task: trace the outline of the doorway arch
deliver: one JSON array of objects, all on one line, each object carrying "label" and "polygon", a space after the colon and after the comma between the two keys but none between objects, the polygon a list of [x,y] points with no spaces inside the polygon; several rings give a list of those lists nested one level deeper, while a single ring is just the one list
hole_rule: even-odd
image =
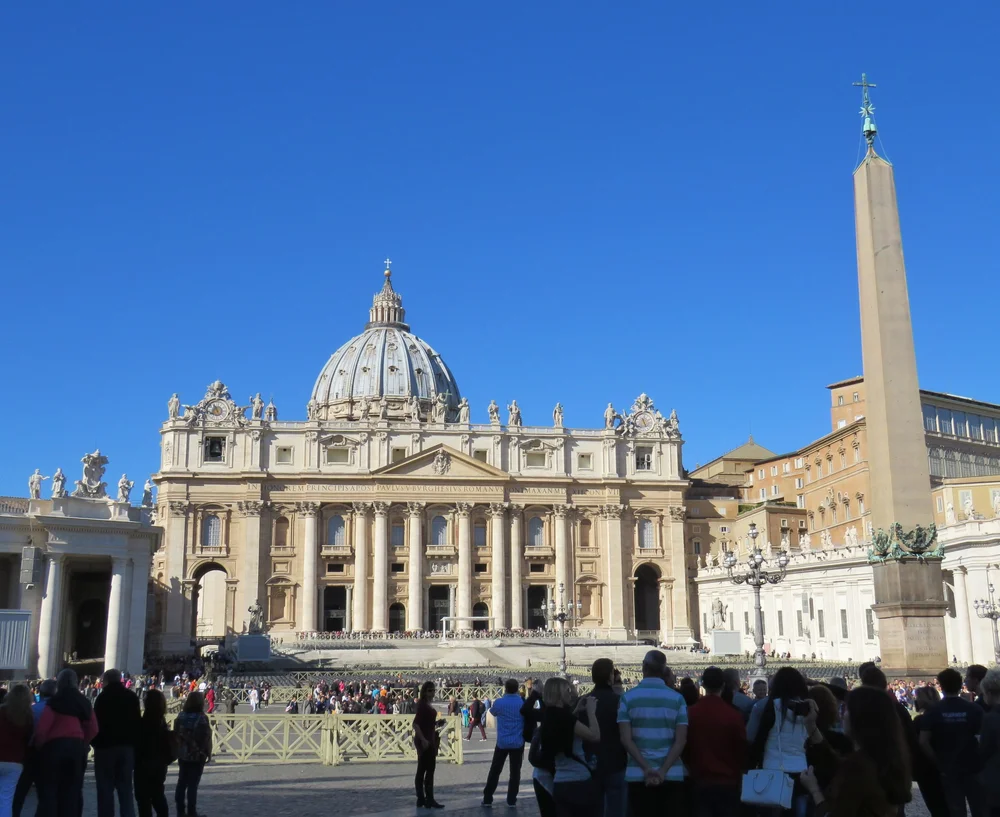
[{"label": "doorway arch", "polygon": [[659,582],[660,575],[658,570],[650,564],[643,564],[638,567],[635,573],[634,594],[634,622],[636,631],[659,631],[660,627]]},{"label": "doorway arch", "polygon": [[443,618],[450,615],[450,601],[451,595],[449,585],[432,585],[428,590],[427,625],[430,631],[443,631]]},{"label": "doorway arch", "polygon": [[[474,603],[472,610],[472,615],[476,617],[484,617],[489,616],[489,610],[487,604],[483,602]],[[489,629],[489,622],[485,621],[473,621],[473,630],[485,630]]]},{"label": "doorway arch", "polygon": [[389,632],[403,632],[405,629],[405,609],[403,604],[397,602],[390,605],[388,613],[388,628]]},{"label": "doorway arch", "polygon": [[217,562],[206,562],[196,568],[192,576],[196,583],[194,587],[192,602],[193,615],[192,619],[193,637],[198,638],[224,638],[228,631],[228,624],[226,620],[227,586],[228,572]]},{"label": "doorway arch", "polygon": [[88,659],[103,658],[105,651],[107,620],[107,603],[100,599],[92,598],[81,603],[77,613],[74,637],[74,650],[77,654],[77,658],[83,660]]}]

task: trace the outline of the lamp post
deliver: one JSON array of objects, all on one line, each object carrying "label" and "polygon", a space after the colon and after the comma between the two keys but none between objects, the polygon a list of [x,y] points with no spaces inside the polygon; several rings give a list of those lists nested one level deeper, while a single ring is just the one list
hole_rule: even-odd
[{"label": "lamp post", "polygon": [[994,591],[994,587],[989,580],[989,564],[987,566],[988,599],[980,599],[974,601],[974,606],[977,616],[983,619],[989,619],[991,622],[994,647],[995,661],[1000,665],[1000,633],[998,633],[998,619],[1000,619],[1000,610],[995,600]]},{"label": "lamp post", "polygon": [[567,608],[565,604],[565,586],[561,581],[558,586],[559,600],[558,607],[554,599],[550,599],[547,611],[548,622],[559,622],[560,650],[559,675],[565,678],[567,674],[566,643],[566,622],[574,623],[579,617],[582,610],[582,602],[578,600],[575,604],[571,599]]},{"label": "lamp post", "polygon": [[789,558],[784,550],[780,551],[777,560],[778,572],[769,571],[765,566],[767,560],[756,544],[758,533],[755,522],[749,525],[749,535],[751,539],[751,550],[744,568],[737,573],[739,564],[736,553],[726,550],[723,559],[723,566],[727,569],[730,580],[735,584],[747,584],[754,589],[755,617],[755,624],[753,631],[756,648],[754,658],[754,665],[762,675],[765,667],[763,620],[760,596],[761,587],[767,584],[776,585],[785,578]]}]

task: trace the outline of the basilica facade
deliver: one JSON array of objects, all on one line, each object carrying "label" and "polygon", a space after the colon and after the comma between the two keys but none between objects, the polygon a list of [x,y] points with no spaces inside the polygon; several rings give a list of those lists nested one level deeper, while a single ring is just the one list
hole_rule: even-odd
[{"label": "basilica facade", "polygon": [[156,615],[151,623],[153,645],[168,651],[188,647],[193,639],[214,640],[244,631],[251,607],[260,604],[270,633],[354,632],[442,630],[444,618],[454,617],[453,628],[528,629],[548,627],[552,605],[572,613],[579,628],[607,637],[642,635],[682,646],[693,638],[685,528],[685,480],[677,415],[662,416],[648,396],[640,395],[629,409],[617,412],[609,403],[595,429],[566,429],[559,404],[550,427],[524,426],[516,399],[503,407],[491,401],[488,424],[471,423],[469,405],[443,358],[405,323],[403,306],[388,269],[363,331],[341,345],[321,368],[302,420],[279,420],[277,408],[256,396],[240,407],[222,382],[211,383],[202,400],[187,406],[174,394],[161,430],[161,468],[156,478],[162,545],[153,558]]}]

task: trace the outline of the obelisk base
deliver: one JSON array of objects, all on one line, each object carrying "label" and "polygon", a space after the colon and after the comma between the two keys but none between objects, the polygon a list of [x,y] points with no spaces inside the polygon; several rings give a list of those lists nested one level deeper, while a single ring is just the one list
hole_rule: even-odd
[{"label": "obelisk base", "polygon": [[879,622],[879,636],[882,671],[889,677],[930,678],[948,666],[948,660],[944,620],[947,605],[943,597],[941,559],[920,560],[911,558],[872,565],[873,570],[876,602],[872,607]]}]

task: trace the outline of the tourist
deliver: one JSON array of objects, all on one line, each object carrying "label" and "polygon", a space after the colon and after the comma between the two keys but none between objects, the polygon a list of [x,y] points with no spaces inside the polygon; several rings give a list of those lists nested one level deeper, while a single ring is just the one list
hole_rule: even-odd
[{"label": "tourist", "polygon": [[255,686],[251,686],[248,692],[248,702],[250,707],[251,713],[256,713],[260,698],[259,692]]},{"label": "tourist", "polygon": [[632,817],[660,817],[664,814],[682,812],[684,808],[684,768],[680,758],[686,744],[688,729],[687,706],[679,693],[669,688],[663,677],[669,674],[665,654],[657,649],[645,654],[642,665],[643,681],[622,695],[618,716],[621,741],[629,756],[626,773]]},{"label": "tourist", "polygon": [[684,760],[694,785],[694,793],[699,817],[738,817],[741,809],[741,784],[747,749],[746,731],[742,708],[725,703],[722,696],[726,687],[732,690],[732,678],[716,666],[705,669],[702,679],[705,696],[697,705],[688,709],[688,726]]},{"label": "tourist", "polygon": [[861,686],[848,694],[845,732],[852,742],[855,750],[843,760],[830,786],[825,790],[820,786],[812,769],[805,770],[798,779],[816,804],[815,817],[896,817],[902,806],[911,800],[911,777],[908,751],[891,698],[877,689]]},{"label": "tourist", "polygon": [[961,697],[963,675],[950,667],[937,674],[937,679],[942,695],[942,701],[924,713],[921,719],[919,741],[920,746],[935,762],[940,773],[945,796],[951,815],[965,815],[966,801],[973,816],[978,817],[984,812],[982,787],[978,776],[981,766],[977,739],[983,722],[984,708]]},{"label": "tourist", "polygon": [[134,817],[133,780],[135,757],[135,748],[138,738],[141,712],[139,699],[134,692],[125,688],[120,673],[117,669],[108,669],[102,677],[102,690],[94,704],[99,730],[93,741],[94,755],[94,770],[97,793],[97,817],[114,817],[116,792],[121,817]]},{"label": "tourist", "polygon": [[469,708],[469,719],[468,732],[464,739],[467,741],[471,740],[471,736],[474,729],[478,726],[481,733],[481,740],[486,740],[486,734],[484,726],[485,714],[485,709],[482,702],[476,694]]},{"label": "tourist", "polygon": [[32,707],[33,697],[27,686],[23,684],[15,684],[9,690],[0,705],[0,817],[11,817],[16,788],[24,767],[25,759],[34,726]]},{"label": "tourist", "polygon": [[[936,763],[919,744],[917,750],[910,753],[913,777],[918,786],[931,817],[950,817],[949,809]],[[915,730],[919,734],[924,713],[932,709],[942,700],[936,686],[924,685],[917,689],[914,698],[916,713],[913,723]]]},{"label": "tourist", "polygon": [[[676,688],[683,698],[687,707],[690,708],[697,704],[700,699],[700,692],[694,680],[689,677],[683,677]],[[670,681],[665,678],[666,685],[671,686]]]},{"label": "tourist", "polygon": [[[742,690],[741,680],[739,670],[732,668],[724,670],[726,689],[731,695],[731,702],[741,714],[745,725],[748,721],[754,705],[754,699],[746,695]],[[766,682],[764,686],[766,697]]]},{"label": "tourist", "polygon": [[178,817],[197,817],[197,791],[205,766],[212,753],[212,738],[210,724],[204,712],[204,698],[201,692],[192,691],[186,700],[182,711],[174,721],[174,731],[177,743],[178,771],[178,778],[175,791],[175,800]]},{"label": "tourist", "polygon": [[417,766],[414,784],[416,791],[418,808],[445,808],[434,798],[434,776],[440,739],[436,729],[437,713],[432,704],[435,694],[435,685],[431,680],[421,685],[417,709],[413,722],[415,747],[417,751]]},{"label": "tourist", "polygon": [[156,817],[168,817],[169,813],[165,792],[165,779],[168,765],[173,761],[173,740],[165,720],[166,700],[162,693],[154,688],[145,693],[143,711],[138,732],[135,755],[134,788],[137,805],[138,817],[150,817],[155,809]]},{"label": "tourist", "polygon": [[[808,688],[802,675],[793,667],[781,667],[771,679],[769,699],[763,707],[757,724],[752,718],[747,737],[751,740],[750,767],[784,771],[796,782],[798,776],[807,769],[806,743],[815,727],[818,715],[816,702],[808,699]],[[808,794],[796,784],[793,808],[798,814],[802,812]]]},{"label": "tourist", "polygon": [[210,715],[215,712],[216,704],[216,693],[213,685],[209,684],[205,693],[206,707],[206,712]]},{"label": "tourist", "polygon": [[[1000,814],[1000,706],[1000,668],[995,667],[987,672],[980,685],[980,692],[985,699],[986,709],[981,731],[979,748],[982,767],[981,778],[986,806],[991,817]],[[932,812],[932,817],[938,816]]]},{"label": "tourist", "polygon": [[829,686],[820,683],[812,685],[808,688],[808,698],[816,703],[817,713],[815,729],[810,733],[806,748],[806,765],[813,767],[821,788],[825,789],[830,785],[842,759],[854,751],[853,743],[843,732],[841,708],[836,696]]},{"label": "tourist", "polygon": [[[596,715],[597,700],[592,697],[577,698],[572,684],[564,678],[554,677],[544,683],[542,719],[539,729],[540,766],[551,774],[551,790],[547,789],[548,779],[542,785],[553,798],[557,817],[598,817],[602,804],[596,800],[591,768],[584,758],[583,741],[599,742],[600,730]],[[586,723],[577,716],[586,713]]]},{"label": "tourist", "polygon": [[973,702],[985,710],[989,708],[981,691],[981,684],[987,673],[987,667],[977,664],[972,664],[967,667],[964,682],[966,688],[971,695]]},{"label": "tourist", "polygon": [[596,659],[592,666],[591,675],[594,686],[590,696],[597,700],[596,717],[601,735],[599,743],[585,743],[585,748],[589,754],[596,756],[597,763],[593,776],[598,788],[596,795],[603,803],[603,817],[624,817],[627,801],[627,790],[625,782],[625,771],[627,763],[627,754],[621,743],[617,722],[617,715],[621,696],[615,692],[613,686],[615,672],[612,660],[607,658]]},{"label": "tourist", "polygon": [[[29,744],[26,754],[22,772],[18,780],[14,795],[12,810],[13,817],[20,817],[25,800],[37,777],[37,750],[34,746]],[[33,727],[37,727],[41,715],[48,701],[56,691],[56,681],[52,679],[47,679],[38,686],[38,700],[32,704]]]},{"label": "tourist", "polygon": [[[449,716],[461,716],[461,711],[456,698],[453,694],[449,699],[447,706],[446,714]],[[464,717],[463,719],[463,726],[464,724]]]},{"label": "tourist", "polygon": [[82,809],[82,791],[86,759],[90,744],[98,731],[98,723],[91,704],[78,688],[78,678],[74,671],[68,668],[61,671],[57,677],[56,691],[45,706],[34,732],[33,743],[38,751],[38,771],[37,780],[38,798],[37,817],[78,817]]},{"label": "tourist", "polygon": [[524,747],[524,719],[520,711],[524,702],[518,692],[518,681],[509,678],[504,685],[504,695],[493,702],[489,710],[496,722],[497,741],[483,794],[482,806],[491,807],[493,795],[498,785],[501,772],[509,757],[510,774],[506,799],[508,806],[515,806],[518,792]]}]

